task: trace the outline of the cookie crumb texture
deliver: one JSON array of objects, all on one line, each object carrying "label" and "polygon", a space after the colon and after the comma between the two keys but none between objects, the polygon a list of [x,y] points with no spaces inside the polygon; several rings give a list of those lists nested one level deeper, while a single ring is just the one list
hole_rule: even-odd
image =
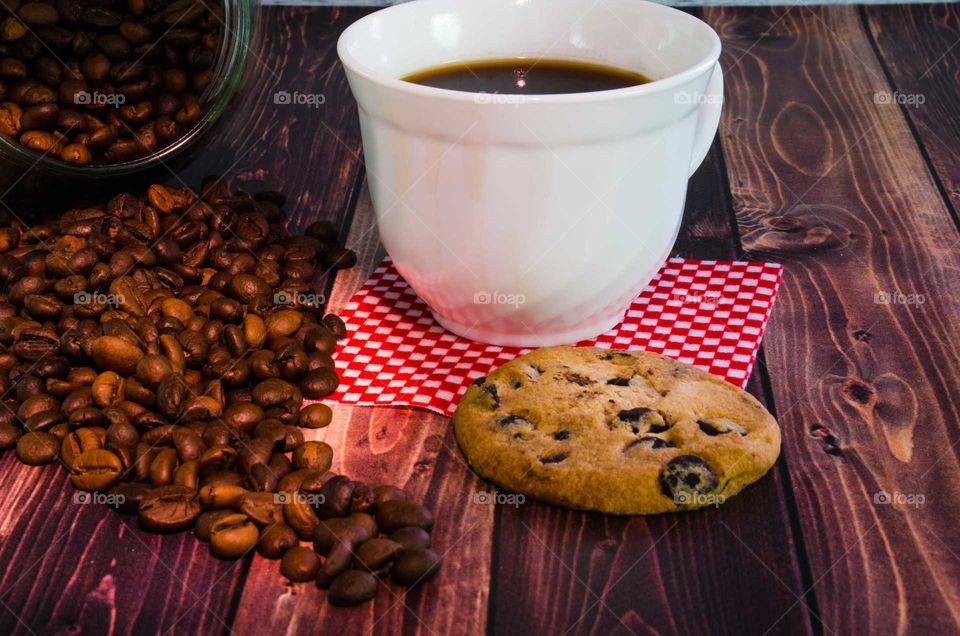
[{"label": "cookie crumb texture", "polygon": [[757,400],[744,391],[697,368],[650,352],[568,347],[539,349],[510,361],[471,385],[454,413],[455,437],[473,469],[481,476],[509,490],[566,507],[618,514],[648,514],[692,509],[721,503],[764,475],[775,462],[780,452],[780,430],[775,420]]}]

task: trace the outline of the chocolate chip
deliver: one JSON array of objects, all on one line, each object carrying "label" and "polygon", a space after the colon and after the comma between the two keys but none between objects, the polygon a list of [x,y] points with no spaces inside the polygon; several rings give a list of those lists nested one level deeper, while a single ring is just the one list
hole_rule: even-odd
[{"label": "chocolate chip", "polygon": [[559,453],[557,454],[548,456],[544,456],[540,458],[540,462],[544,464],[550,464],[559,463],[565,460],[568,456],[564,453]]},{"label": "chocolate chip", "polygon": [[486,381],[486,376],[481,376],[472,381],[471,385],[479,386],[483,386]]},{"label": "chocolate chip", "polygon": [[524,418],[520,416],[514,415],[509,415],[500,419],[498,423],[501,428],[518,425],[525,425],[532,426],[530,422]]},{"label": "chocolate chip", "polygon": [[607,385],[625,387],[630,385],[631,378],[625,377],[614,377],[616,378],[609,379],[606,383]]},{"label": "chocolate chip", "polygon": [[592,379],[577,373],[573,372],[569,372],[565,374],[565,379],[569,382],[576,384],[580,386],[587,386],[595,383]]},{"label": "chocolate chip", "polygon": [[561,441],[569,439],[569,431],[565,430],[555,432],[553,436],[555,440]]},{"label": "chocolate chip", "polygon": [[644,436],[631,442],[624,448],[624,452],[635,447],[640,447],[649,450],[657,450],[665,448],[672,448],[676,446],[671,442],[655,436]]},{"label": "chocolate chip", "polygon": [[734,432],[738,433],[742,436],[746,436],[747,432],[743,427],[731,421],[724,418],[714,418],[706,420],[698,420],[698,426],[702,432],[709,436],[716,436],[728,433]]},{"label": "chocolate chip", "polygon": [[483,387],[482,390],[485,393],[491,396],[493,402],[494,408],[498,408],[500,405],[500,400],[497,388],[495,384],[490,384]]},{"label": "chocolate chip", "polygon": [[718,484],[717,478],[706,462],[699,457],[691,455],[684,455],[673,458],[663,469],[660,476],[660,481],[665,493],[676,501],[690,503],[692,495],[700,495],[708,493],[717,488]]},{"label": "chocolate chip", "polygon": [[512,385],[514,389],[520,389],[522,386],[522,382],[518,380],[516,380]]},{"label": "chocolate chip", "polygon": [[652,411],[652,409],[645,407],[639,407],[631,409],[621,410],[617,416],[619,420],[626,422],[639,422],[644,415]]}]

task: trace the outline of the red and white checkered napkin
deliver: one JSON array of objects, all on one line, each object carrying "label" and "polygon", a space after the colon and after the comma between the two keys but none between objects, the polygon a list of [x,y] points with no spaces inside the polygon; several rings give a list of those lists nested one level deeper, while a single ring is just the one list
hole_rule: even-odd
[{"label": "red and white checkered napkin", "polygon": [[[348,326],[350,337],[340,348],[335,360],[342,383],[329,401],[359,405],[417,406],[450,416],[471,381],[530,349],[488,345],[460,338],[437,325],[426,306],[397,272],[388,257],[339,314]],[[622,323],[613,330],[577,345],[652,351],[701,368],[742,388],[747,382],[779,285],[783,266],[771,263],[687,260],[676,258],[669,260],[629,308]]]}]

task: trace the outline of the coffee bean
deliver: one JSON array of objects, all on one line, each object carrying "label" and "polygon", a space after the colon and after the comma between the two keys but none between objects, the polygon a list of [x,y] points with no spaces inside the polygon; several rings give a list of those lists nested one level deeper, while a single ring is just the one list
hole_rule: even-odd
[{"label": "coffee bean", "polygon": [[329,586],[328,598],[333,605],[340,606],[353,606],[368,601],[377,595],[377,579],[369,573],[359,570],[347,570],[334,579]]},{"label": "coffee bean", "polygon": [[298,546],[294,546],[287,550],[283,555],[280,566],[280,572],[292,582],[302,582],[315,579],[320,566],[320,560],[316,552],[309,548]]},{"label": "coffee bean", "polygon": [[198,495],[195,491],[182,486],[171,485],[154,488],[144,496],[139,509],[139,522],[145,529],[155,532],[172,532],[184,530],[192,526],[201,512],[201,506]]},{"label": "coffee bean", "polygon": [[143,499],[150,490],[149,485],[139,482],[128,481],[118,483],[110,489],[109,494],[112,495],[113,507],[119,512],[126,514],[137,514],[139,510],[139,506]]},{"label": "coffee bean", "polygon": [[404,552],[394,563],[391,572],[392,579],[402,585],[409,587],[419,584],[434,577],[439,572],[440,560],[436,553],[427,549]]},{"label": "coffee bean", "polygon": [[298,538],[296,532],[289,526],[282,523],[267,526],[263,531],[257,544],[257,551],[264,557],[268,559],[279,559],[291,548],[298,545]]},{"label": "coffee bean", "polygon": [[326,368],[308,373],[301,382],[301,389],[304,396],[313,399],[322,399],[332,394],[336,389],[339,384],[339,379],[334,371],[330,368]]},{"label": "coffee bean", "polygon": [[128,375],[134,371],[138,362],[143,355],[143,351],[136,345],[122,338],[114,336],[101,336],[92,342],[92,356],[97,365],[104,369]]},{"label": "coffee bean", "polygon": [[71,482],[78,490],[90,491],[107,489],[119,479],[123,470],[123,466],[118,456],[110,451],[102,449],[95,449],[82,452],[73,467],[74,473],[71,477]]},{"label": "coffee bean", "polygon": [[329,445],[323,442],[310,441],[299,445],[293,450],[293,460],[294,466],[298,469],[303,469],[314,470],[322,473],[328,471],[332,464],[333,450]]},{"label": "coffee bean", "polygon": [[389,539],[379,538],[374,538],[363,543],[355,552],[355,561],[358,567],[374,572],[379,571],[390,564],[404,550],[404,546]]},{"label": "coffee bean", "polygon": [[346,338],[347,334],[347,329],[345,324],[341,318],[334,314],[328,314],[323,317],[323,322],[338,339]]},{"label": "coffee bean", "polygon": [[414,502],[403,500],[392,500],[376,504],[376,521],[381,530],[388,533],[403,527],[414,526],[429,530],[433,524],[433,516],[430,511]]},{"label": "coffee bean", "polygon": [[15,447],[20,435],[20,431],[14,424],[7,422],[0,422],[0,450],[7,450]]},{"label": "coffee bean", "polygon": [[323,428],[329,425],[332,420],[332,411],[328,405],[317,403],[308,406],[302,409],[298,417],[298,424],[303,427],[308,428]]},{"label": "coffee bean", "polygon": [[398,529],[390,534],[389,538],[402,546],[404,551],[414,551],[429,548],[431,544],[431,539],[429,534],[423,529],[419,527],[411,526]]},{"label": "coffee bean", "polygon": [[16,456],[23,463],[34,466],[49,463],[57,457],[60,445],[59,441],[51,434],[44,432],[27,432],[16,442]]},{"label": "coffee bean", "polygon": [[234,511],[224,509],[222,510],[209,510],[204,512],[198,516],[194,529],[194,533],[197,538],[205,543],[210,541],[212,528],[214,523],[228,516],[236,514]]},{"label": "coffee bean", "polygon": [[255,547],[259,538],[259,529],[243,514],[232,514],[216,520],[211,524],[210,533],[210,544],[212,552],[221,558],[234,559],[245,555]]}]

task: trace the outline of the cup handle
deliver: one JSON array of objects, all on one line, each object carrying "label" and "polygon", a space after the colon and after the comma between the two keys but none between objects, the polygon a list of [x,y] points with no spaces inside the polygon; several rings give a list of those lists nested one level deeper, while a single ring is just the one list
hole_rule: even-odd
[{"label": "cup handle", "polygon": [[689,175],[693,174],[698,168],[708,153],[716,133],[720,118],[723,100],[723,73],[718,61],[714,67],[703,100],[699,106],[698,121],[694,139],[692,158],[689,171]]}]

